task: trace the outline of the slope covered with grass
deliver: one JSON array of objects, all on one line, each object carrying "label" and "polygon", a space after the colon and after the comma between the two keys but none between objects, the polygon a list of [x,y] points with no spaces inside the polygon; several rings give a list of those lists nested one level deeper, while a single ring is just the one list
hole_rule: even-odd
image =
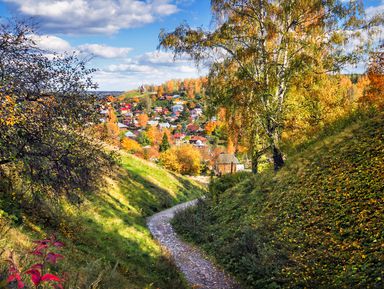
[{"label": "slope covered with grass", "polygon": [[384,114],[382,113],[352,121],[344,128],[307,146],[306,149],[292,157],[283,169],[275,175],[266,173],[258,176],[244,175],[229,176],[216,180],[211,189],[219,195],[219,201],[208,200],[199,204],[196,208],[179,214],[175,221],[176,230],[186,239],[199,245],[230,272],[240,279],[246,288],[383,288],[384,262]]},{"label": "slope covered with grass", "polygon": [[[146,217],[152,214],[179,202],[189,200],[201,195],[202,191],[200,187],[186,178],[181,176],[172,174],[153,164],[124,153],[121,159],[120,170],[112,177],[107,180],[108,184],[102,191],[96,194],[89,195],[81,206],[77,207],[61,201],[55,216],[58,220],[58,224],[53,226],[42,220],[38,222],[30,219],[28,215],[24,215],[14,224],[8,223],[11,230],[1,236],[0,248],[13,249],[18,257],[22,257],[31,247],[31,241],[56,232],[58,238],[66,244],[62,252],[65,257],[60,266],[61,270],[69,273],[69,280],[66,284],[67,288],[185,288],[185,283],[173,265],[151,236],[146,226]],[[1,221],[3,226],[10,217],[2,217]],[[27,262],[20,262],[21,266]]]}]

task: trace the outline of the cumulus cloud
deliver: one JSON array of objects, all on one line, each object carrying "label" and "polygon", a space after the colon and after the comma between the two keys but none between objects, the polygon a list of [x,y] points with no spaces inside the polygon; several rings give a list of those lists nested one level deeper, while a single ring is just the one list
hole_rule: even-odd
[{"label": "cumulus cloud", "polygon": [[35,34],[30,36],[30,37],[41,49],[53,52],[63,52],[70,51],[72,48],[69,42],[59,37],[51,35],[37,35]]},{"label": "cumulus cloud", "polygon": [[98,57],[105,58],[117,58],[126,57],[128,54],[132,49],[133,48],[121,47],[113,47],[101,44],[85,44],[77,47],[77,48],[80,52],[90,54]]},{"label": "cumulus cloud", "polygon": [[42,49],[45,50],[49,53],[57,53],[59,54],[67,52],[73,52],[84,55],[91,55],[100,58],[108,59],[119,58],[127,58],[129,52],[132,51],[132,48],[126,47],[118,47],[110,46],[103,44],[84,44],[77,46],[73,46],[67,41],[57,36],[51,35],[38,35],[34,34],[29,37]]},{"label": "cumulus cloud", "polygon": [[128,28],[137,27],[154,22],[157,19],[178,12],[178,8],[173,0],[151,0],[147,1],[137,0],[3,0],[6,2],[13,4],[17,11],[23,15],[36,17],[41,20],[43,28],[48,31],[59,31],[63,33],[79,34],[80,33],[96,33],[113,34],[124,28]]},{"label": "cumulus cloud", "polygon": [[123,90],[136,88],[141,84],[160,84],[170,79],[194,78],[208,73],[206,69],[197,69],[193,62],[186,57],[173,61],[173,54],[166,52],[152,51],[144,53],[133,58],[127,58],[118,63],[108,65],[105,69],[102,69],[95,74],[95,79],[100,85],[100,89],[105,90]]}]

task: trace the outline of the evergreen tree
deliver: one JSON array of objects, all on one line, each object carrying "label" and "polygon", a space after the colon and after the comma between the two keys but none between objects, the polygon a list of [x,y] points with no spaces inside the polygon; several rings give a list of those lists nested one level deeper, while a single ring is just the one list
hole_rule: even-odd
[{"label": "evergreen tree", "polygon": [[162,141],[159,147],[159,152],[163,152],[169,149],[170,147],[170,146],[167,134],[165,133],[164,132],[162,139]]}]

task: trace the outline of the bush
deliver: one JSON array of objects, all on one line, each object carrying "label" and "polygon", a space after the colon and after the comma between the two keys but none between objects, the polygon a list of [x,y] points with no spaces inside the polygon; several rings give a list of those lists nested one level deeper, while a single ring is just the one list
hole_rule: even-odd
[{"label": "bush", "polygon": [[173,147],[164,152],[160,153],[160,164],[167,169],[179,173],[186,175],[195,175],[200,173],[201,161],[202,161],[200,151],[191,145],[184,145],[177,147]]},{"label": "bush", "polygon": [[122,148],[130,153],[138,153],[142,152],[142,148],[139,143],[134,140],[128,138],[124,138],[121,143],[121,146]]},{"label": "bush", "polygon": [[253,175],[252,173],[242,171],[244,172],[239,172],[232,174],[227,174],[219,178],[215,179],[212,180],[209,185],[209,191],[210,195],[214,200],[218,201],[219,196],[226,191],[226,190],[235,186],[239,183],[244,180],[252,177]]}]

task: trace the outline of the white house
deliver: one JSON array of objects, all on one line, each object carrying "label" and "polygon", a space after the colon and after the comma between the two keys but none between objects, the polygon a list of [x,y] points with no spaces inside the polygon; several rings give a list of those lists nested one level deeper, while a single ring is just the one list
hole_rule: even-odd
[{"label": "white house", "polygon": [[175,104],[177,105],[172,106],[172,112],[174,113],[178,112],[182,112],[184,110],[184,106],[180,104]]},{"label": "white house", "polygon": [[119,122],[118,124],[118,128],[123,129],[127,129],[128,127],[128,126],[124,124]]},{"label": "white house", "polygon": [[164,129],[165,128],[169,128],[172,126],[167,122],[163,123],[159,123],[159,128]]},{"label": "white house", "polygon": [[159,123],[159,121],[153,120],[149,120],[147,123],[148,125],[153,126],[157,126]]},{"label": "white house", "polygon": [[125,137],[130,138],[136,138],[136,135],[130,131],[128,131],[125,133]]}]

